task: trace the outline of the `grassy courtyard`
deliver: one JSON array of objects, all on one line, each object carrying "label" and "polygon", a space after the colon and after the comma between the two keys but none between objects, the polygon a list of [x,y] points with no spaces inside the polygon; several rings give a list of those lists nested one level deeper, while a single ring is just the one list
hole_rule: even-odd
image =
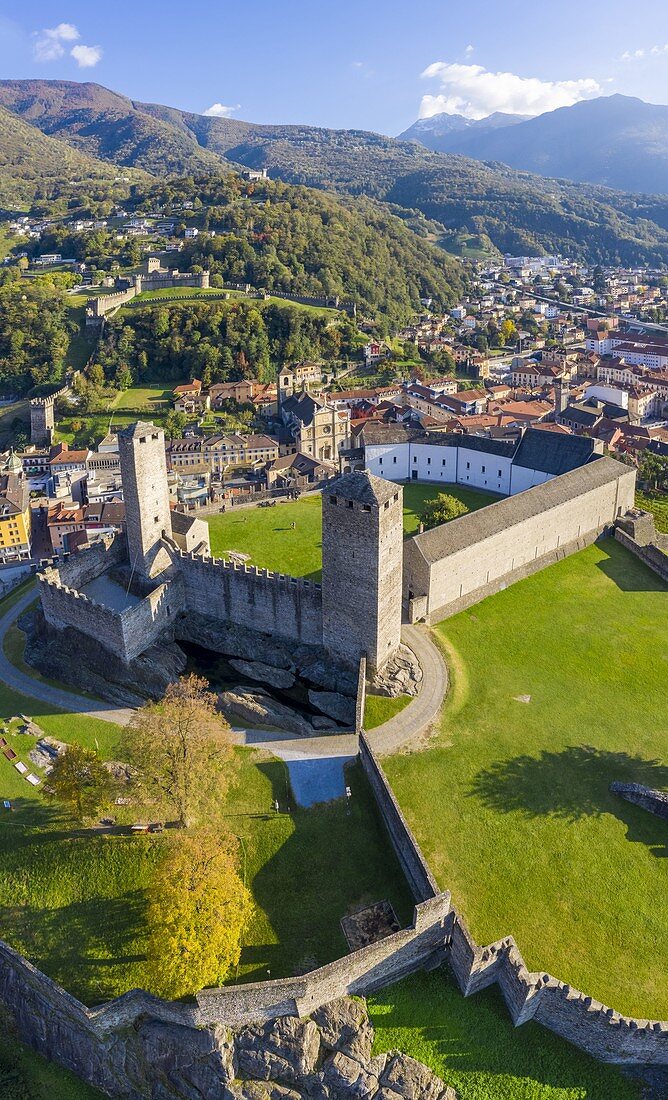
[{"label": "grassy courtyard", "polygon": [[426,752],[387,759],[385,770],[441,885],[448,888],[481,944],[513,933],[530,969],[544,969],[624,1013],[668,1020],[668,894],[666,822],[608,792],[613,779],[630,780],[668,789],[666,661],[668,657],[668,587],[613,540],[606,540],[514,586],[440,625],[435,632],[445,649],[453,681],[440,732]]},{"label": "grassy courtyard", "polygon": [[[321,575],[322,553],[321,527],[322,501],[320,493],[292,502],[280,502],[273,508],[241,508],[207,518],[213,555],[221,557],[232,551],[248,555],[249,564],[318,581]],[[404,486],[404,533],[407,537],[418,532],[419,512],[424,503],[444,491],[454,496],[473,511],[498,499],[495,495],[458,486],[409,483]]]},{"label": "grassy courtyard", "polygon": [[616,1067],[604,1066],[533,1022],[514,1029],[499,990],[490,989],[466,999],[462,997],[453,980],[443,969],[426,974],[417,974],[373,996],[369,1003],[370,1015],[375,1028],[374,1054],[400,1049],[428,1065],[449,1085],[456,1089],[458,1100],[640,1100],[640,1089],[636,1083],[624,1078]]}]

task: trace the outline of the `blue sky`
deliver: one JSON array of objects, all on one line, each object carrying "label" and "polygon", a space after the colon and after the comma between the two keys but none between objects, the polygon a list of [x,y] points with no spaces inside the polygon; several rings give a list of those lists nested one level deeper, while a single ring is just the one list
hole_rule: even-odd
[{"label": "blue sky", "polygon": [[7,78],[92,80],[139,100],[158,102],[201,113],[208,110],[256,122],[297,123],[367,129],[395,135],[418,117],[444,110],[480,117],[496,109],[533,114],[597,95],[619,92],[668,104],[668,0],[634,0],[631,20],[628,0],[564,0],[559,4],[537,4],[535,0],[440,0],[342,0],[326,4],[313,0],[257,0],[251,3],[206,0],[117,0],[112,4],[31,0],[22,4],[0,0],[0,75]]}]

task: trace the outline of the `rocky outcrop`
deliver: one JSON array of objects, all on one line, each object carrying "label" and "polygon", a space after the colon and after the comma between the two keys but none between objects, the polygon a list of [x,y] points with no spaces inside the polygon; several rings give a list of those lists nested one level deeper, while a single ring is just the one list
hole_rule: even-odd
[{"label": "rocky outcrop", "polygon": [[[336,691],[354,698],[357,690],[357,671],[332,659],[321,646],[290,643],[283,638],[253,630],[237,624],[210,619],[198,613],[190,612],[180,618],[176,626],[176,640],[188,641],[230,658],[230,663],[244,661],[255,667],[262,665],[272,669],[281,669],[292,673],[294,677],[323,690]],[[265,683],[272,682],[266,677],[261,677]]]},{"label": "rocky outcrop", "polygon": [[637,783],[626,783],[615,781],[609,787],[611,792],[616,794],[628,801],[660,817],[668,819],[668,791],[662,791],[650,788]]},{"label": "rocky outcrop", "polygon": [[409,648],[402,644],[396,653],[372,679],[369,686],[371,691],[377,694],[389,697],[395,697],[402,694],[413,696],[417,695],[423,676],[422,670],[415,656]]},{"label": "rocky outcrop", "polygon": [[313,735],[313,725],[290,707],[277,701],[267,693],[259,689],[249,690],[239,688],[234,691],[226,691],[218,696],[219,708],[232,725],[239,725],[240,721],[253,727],[284,730],[306,736]]},{"label": "rocky outcrop", "polygon": [[25,661],[46,676],[87,691],[99,698],[118,706],[139,707],[149,699],[161,699],[168,685],[182,675],[186,667],[186,656],[177,644],[168,642],[153,645],[128,665],[94,639],[69,626],[60,632],[48,624],[40,611],[24,614],[18,621],[18,626],[26,632]]},{"label": "rocky outcrop", "polygon": [[331,692],[308,690],[309,703],[320,711],[343,725],[353,726],[355,721],[355,700],[336,692]]},{"label": "rocky outcrop", "polygon": [[159,1019],[151,1014],[152,998],[146,997],[146,1012],[131,1026],[119,1019],[101,1030],[84,1024],[74,1002],[56,1018],[49,1014],[49,1002],[32,996],[30,1009],[21,1002],[14,1013],[0,1009],[0,1024],[5,1035],[19,1035],[42,1054],[64,1066],[114,1100],[284,1100],[440,1100],[456,1100],[455,1093],[422,1064],[398,1052],[372,1057],[373,1030],[363,1001],[345,997],[322,1007],[309,1018],[286,1016],[233,1030],[221,1025],[198,1027],[168,1019]]},{"label": "rocky outcrop", "polygon": [[295,675],[290,670],[270,665],[260,661],[249,661],[231,658],[229,662],[230,666],[246,678],[267,684],[272,687],[284,690],[291,688],[295,682]]}]

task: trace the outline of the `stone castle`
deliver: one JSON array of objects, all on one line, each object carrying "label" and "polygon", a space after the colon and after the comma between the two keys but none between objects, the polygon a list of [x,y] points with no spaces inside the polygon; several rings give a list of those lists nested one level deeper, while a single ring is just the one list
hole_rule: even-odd
[{"label": "stone castle", "polygon": [[151,424],[138,422],[119,434],[119,450],[126,509],[126,535],[46,566],[40,573],[42,613],[51,631],[70,631],[68,643],[84,653],[104,651],[110,660],[102,666],[111,681],[119,665],[128,668],[164,645],[187,640],[235,657],[256,657],[260,645],[298,649],[303,663],[330,670],[307,678],[317,686],[336,687],[332,669],[353,685],[362,655],[373,673],[385,668],[400,646],[402,594],[402,487],[362,471],[345,475],[326,486],[323,503],[323,567],[321,584],[211,557],[206,523],[170,510],[163,431]]},{"label": "stone castle", "polygon": [[[403,541],[402,486],[365,470],[347,473],[328,483],[323,493],[322,546],[322,584],[211,557],[206,523],[170,510],[167,484],[164,433],[152,424],[139,422],[119,434],[119,450],[126,506],[126,536],[50,564],[40,572],[42,613],[52,631],[74,630],[126,668],[157,646],[189,640],[221,653],[244,658],[262,643],[265,661],[271,665],[271,647],[302,647],[306,664],[317,660],[351,678],[364,656],[371,678],[390,668],[400,646],[402,621],[435,623],[596,540],[634,506],[635,471],[563,438],[533,430],[524,435],[533,454],[559,452],[559,463],[543,461],[530,475],[539,482],[485,508]],[[459,450],[444,445],[450,436],[426,443],[441,471]],[[462,455],[472,442],[461,440]],[[490,461],[482,451],[474,457]]]}]

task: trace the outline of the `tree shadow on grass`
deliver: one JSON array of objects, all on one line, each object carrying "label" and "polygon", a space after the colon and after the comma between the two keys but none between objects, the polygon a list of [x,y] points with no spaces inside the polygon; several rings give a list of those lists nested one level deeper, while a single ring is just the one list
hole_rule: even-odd
[{"label": "tree shadow on grass", "polygon": [[[456,1086],[458,1094],[476,1096],[544,1096],[543,1085],[556,1089],[593,1100],[608,1100],[635,1095],[620,1078],[617,1068],[600,1064],[536,1023],[530,1021],[518,1031],[514,1028],[499,988],[484,989],[469,1000],[462,997],[449,970],[440,968],[427,973],[416,974],[372,996],[372,1021],[380,1029],[389,1029],[393,1044],[424,1060],[430,1053],[437,1073],[448,1083]],[[382,1012],[375,1016],[374,1002],[383,1006]],[[385,1050],[385,1035],[380,1031],[380,1038]],[[429,1045],[425,1052],[423,1041]]]},{"label": "tree shadow on grass", "polygon": [[613,581],[620,590],[627,591],[647,591],[666,592],[666,583],[646,565],[635,557],[627,550],[613,539],[606,539],[598,547],[607,555],[597,563],[597,568]]},{"label": "tree shadow on grass", "polygon": [[491,767],[477,773],[468,795],[477,798],[489,809],[503,813],[519,812],[528,817],[551,816],[574,822],[586,816],[599,816],[608,812],[626,823],[628,840],[646,844],[655,856],[668,856],[668,829],[664,820],[631,804],[608,790],[612,781],[636,782],[652,788],[668,789],[668,767],[659,761],[582,745],[570,747],[558,752],[543,751],[538,757],[524,755],[494,763]]},{"label": "tree shadow on grass", "polygon": [[70,903],[59,907],[34,909],[28,906],[15,909],[4,907],[0,912],[0,927],[12,927],[12,940],[33,963],[87,1005],[103,1003],[138,982],[129,980],[133,967],[143,963],[145,955],[136,948],[143,940],[146,930],[146,899],[143,891],[135,890],[113,899],[98,898]]},{"label": "tree shadow on grass", "polygon": [[[241,964],[245,981],[266,979],[268,969],[274,978],[302,973],[349,953],[339,920],[357,907],[388,898],[403,925],[411,919],[413,906],[409,890],[380,820],[366,779],[358,764],[346,768],[346,781],[352,789],[349,805],[344,797],[308,808],[293,807],[289,819],[283,812],[274,815],[255,833],[249,851],[249,885],[277,943],[247,943],[242,950]],[[258,765],[272,781],[272,791],[283,811],[285,804],[285,774],[282,762],[269,761]]]}]

